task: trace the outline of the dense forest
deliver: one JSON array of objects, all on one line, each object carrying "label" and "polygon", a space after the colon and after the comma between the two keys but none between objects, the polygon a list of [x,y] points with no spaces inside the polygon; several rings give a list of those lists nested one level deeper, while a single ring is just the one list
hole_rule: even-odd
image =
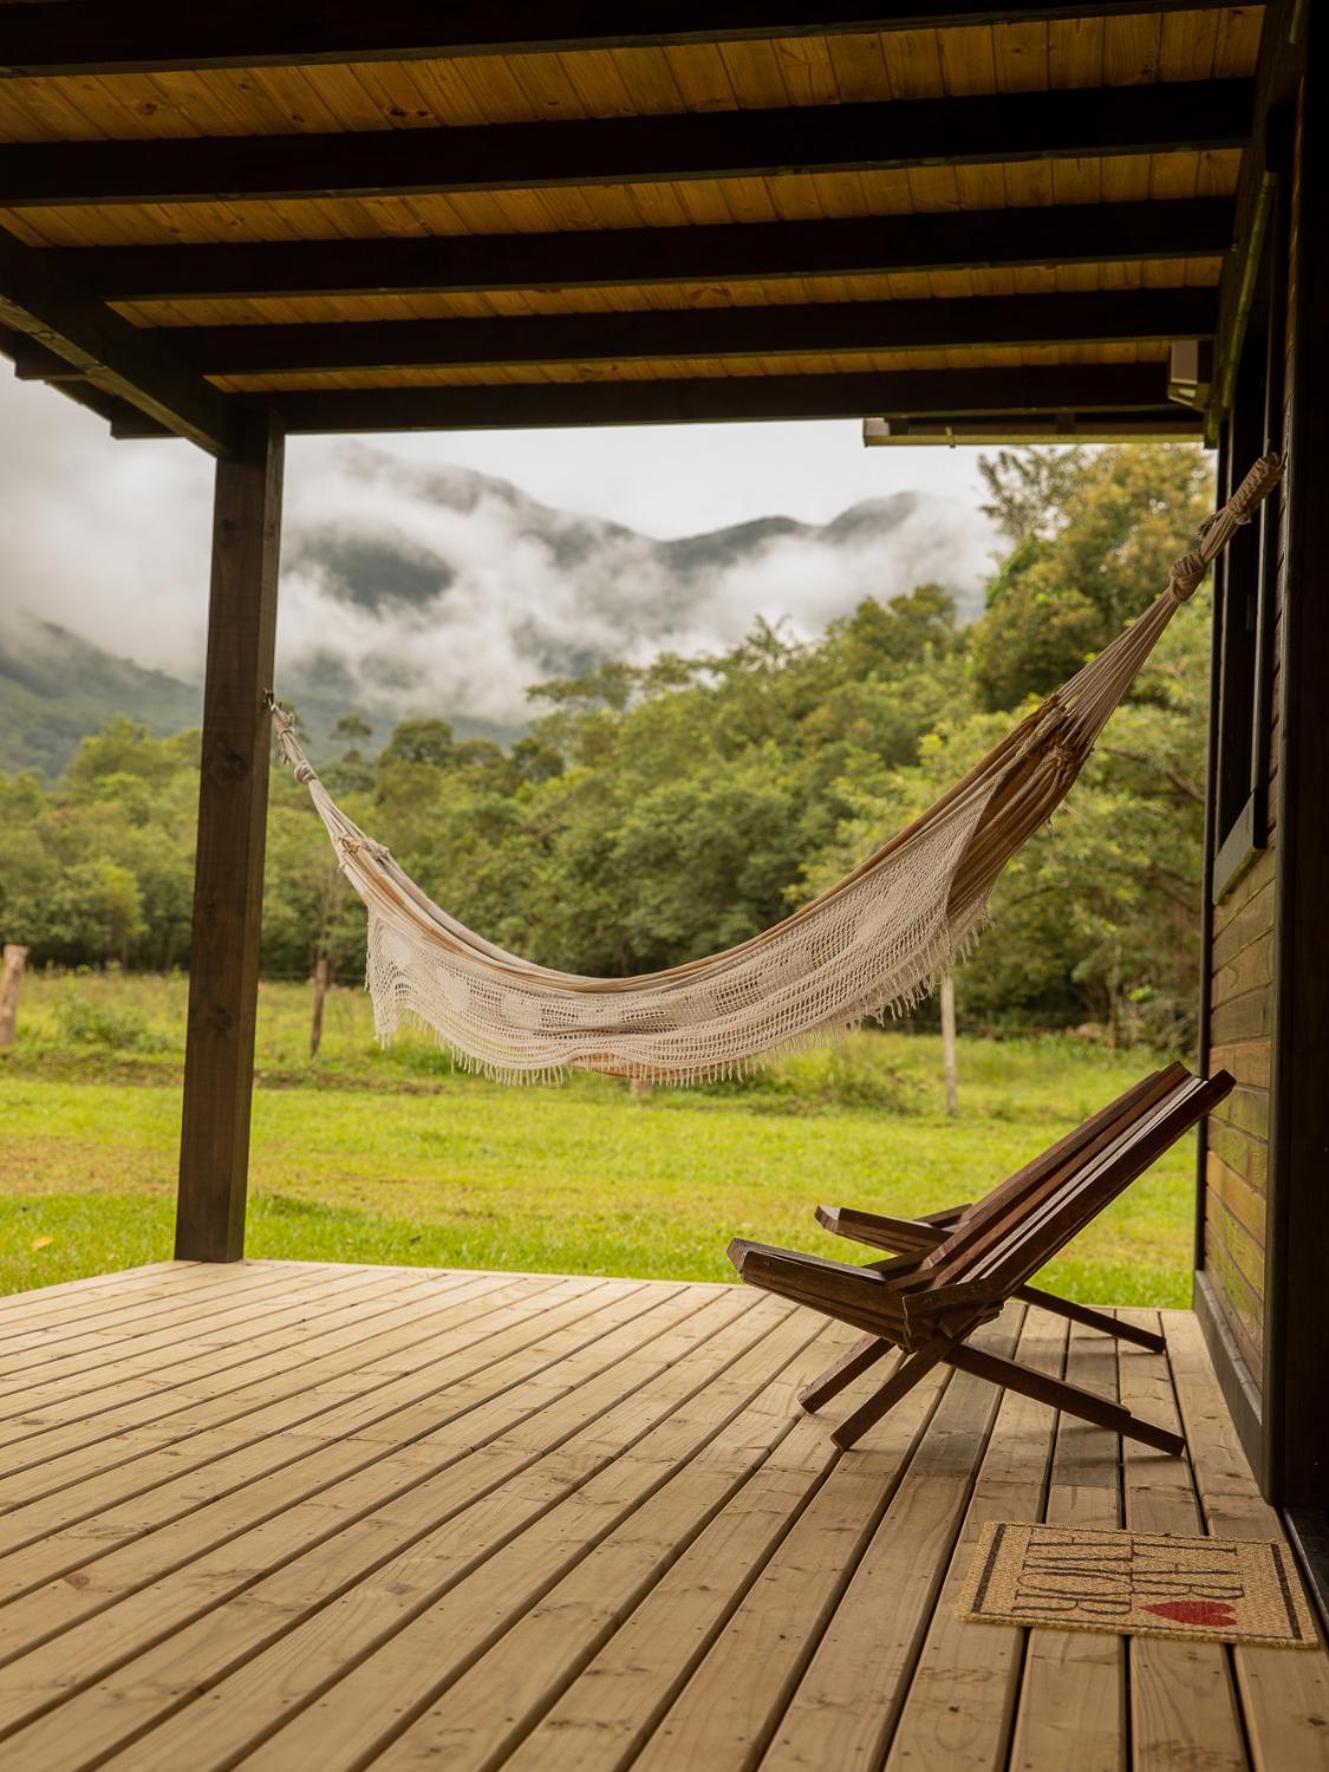
[{"label": "dense forest", "polygon": [[[368,730],[354,714],[341,721],[333,754],[318,759],[331,790],[440,902],[489,937],[553,966],[616,975],[674,963],[740,940],[788,913],[864,856],[986,750],[1032,699],[1050,690],[1146,606],[1208,507],[1211,481],[1202,455],[1185,447],[1003,452],[983,462],[990,506],[1004,543],[979,621],[962,628],[946,591],[926,584],[885,604],[869,600],[807,644],[765,624],[720,657],[663,656],[644,669],[610,661],[536,689],[527,733],[509,746],[456,736],[445,718],[405,719],[376,756],[364,752]],[[1203,592],[1170,630],[1061,813],[1016,859],[993,898],[994,923],[959,977],[960,1008],[970,1026],[1065,1025],[1091,1020],[1170,1040],[1184,1034],[1193,1006],[1202,828],[1208,615]],[[29,944],[34,963],[168,969],[186,964],[199,746],[196,731],[156,739],[126,714],[86,741],[58,783],[0,776],[0,939]],[[272,974],[299,976],[323,953],[346,980],[362,966],[363,912],[345,888],[305,792],[281,772],[273,778],[263,948]]]}]

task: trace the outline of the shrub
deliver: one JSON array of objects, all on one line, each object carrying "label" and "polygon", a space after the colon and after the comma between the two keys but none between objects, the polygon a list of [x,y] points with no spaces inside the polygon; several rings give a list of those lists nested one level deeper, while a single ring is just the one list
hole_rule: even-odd
[{"label": "shrub", "polygon": [[132,1005],[92,1001],[75,990],[62,996],[55,1005],[55,1015],[62,1037],[69,1043],[117,1051],[160,1052],[167,1048],[168,1042],[153,1029],[146,1015]]}]

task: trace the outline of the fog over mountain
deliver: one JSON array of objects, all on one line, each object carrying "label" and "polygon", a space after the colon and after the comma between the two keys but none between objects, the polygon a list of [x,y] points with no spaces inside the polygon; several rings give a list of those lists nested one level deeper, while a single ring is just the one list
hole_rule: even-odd
[{"label": "fog over mountain", "polygon": [[870,594],[884,599],[929,579],[953,589],[966,617],[976,614],[991,532],[983,518],[957,501],[906,493],[859,503],[822,527],[775,515],[696,536],[660,541],[612,521],[549,507],[502,480],[466,468],[417,468],[369,447],[345,450],[336,484],[301,502],[285,551],[281,629],[283,673],[341,669],[361,700],[384,712],[436,712],[511,728],[526,719],[528,686],[610,656],[643,662],[665,649],[691,654],[733,645],[762,617],[808,637]]},{"label": "fog over mountain", "polygon": [[[382,739],[397,719],[414,714],[440,714],[467,731],[511,735],[529,718],[528,687],[610,656],[643,663],[666,649],[693,655],[735,644],[760,617],[807,638],[869,594],[884,600],[929,579],[948,586],[967,619],[978,611],[992,530],[972,506],[939,495],[905,492],[857,503],[823,526],[774,515],[699,535],[661,540],[609,520],[542,504],[509,482],[468,468],[415,465],[383,450],[351,443],[335,454],[333,470],[304,478],[288,497],[279,628],[278,690],[297,705],[316,736],[343,710],[362,710]],[[201,609],[108,646],[104,625],[73,641],[82,623],[67,601],[47,604],[12,583],[0,639],[0,766],[60,767],[81,735],[114,711],[129,711],[165,732],[197,718]]]}]

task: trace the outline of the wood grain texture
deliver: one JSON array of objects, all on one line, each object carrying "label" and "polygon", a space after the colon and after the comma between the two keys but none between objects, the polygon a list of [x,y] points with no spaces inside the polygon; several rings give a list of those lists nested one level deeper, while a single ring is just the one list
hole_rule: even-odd
[{"label": "wood grain texture", "polygon": [[276,421],[259,416],[240,448],[218,461],[204,712],[176,1241],[176,1255],[182,1259],[237,1260],[243,1252],[269,766],[270,720],[264,699],[273,686],[284,441]]},{"label": "wood grain texture", "polygon": [[[1190,1460],[1120,1446],[1115,1436],[943,1367],[915,1389],[864,1450],[840,1455],[794,1401],[799,1378],[849,1344],[848,1333],[734,1287],[252,1261],[238,1266],[175,1264],[0,1302],[17,1360],[44,1338],[75,1362],[96,1343],[106,1364],[103,1463],[78,1470],[57,1456],[29,1499],[6,1478],[0,1576],[0,1754],[19,1772],[152,1772],[453,1766],[460,1772],[613,1772],[686,1763],[715,1772],[807,1772],[819,1766],[948,1772],[1111,1772],[1192,1765],[1256,1772],[1317,1763],[1329,1657],[1166,1643],[957,1623],[953,1607],[979,1527],[994,1517],[1276,1538],[1279,1528],[1248,1476],[1192,1318],[1164,1312],[1167,1353],[1153,1354],[1018,1304],[983,1332],[986,1348],[1172,1423],[1179,1397]],[[192,1372],[175,1408],[136,1429],[119,1374],[159,1345]],[[242,1370],[225,1323],[252,1311],[256,1339]],[[10,1435],[25,1426],[19,1395],[0,1418]],[[1156,1313],[1132,1312],[1132,1325],[1157,1330]]]}]

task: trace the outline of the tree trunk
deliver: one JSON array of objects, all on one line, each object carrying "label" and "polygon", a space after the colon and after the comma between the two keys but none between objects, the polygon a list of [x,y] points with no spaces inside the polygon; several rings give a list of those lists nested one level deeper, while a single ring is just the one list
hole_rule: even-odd
[{"label": "tree trunk", "polygon": [[958,1106],[955,996],[953,974],[948,970],[942,974],[940,986],[940,1000],[943,1064],[946,1113],[951,1118],[958,1117]]},{"label": "tree trunk", "polygon": [[16,1036],[18,999],[21,978],[29,952],[28,947],[16,944],[6,944],[3,949],[3,968],[0,972],[0,1046],[14,1045]]},{"label": "tree trunk", "polygon": [[330,963],[326,957],[319,957],[316,962],[313,978],[314,998],[310,1045],[310,1058],[316,1058],[320,1049],[323,1030],[324,1004],[329,984]]}]

